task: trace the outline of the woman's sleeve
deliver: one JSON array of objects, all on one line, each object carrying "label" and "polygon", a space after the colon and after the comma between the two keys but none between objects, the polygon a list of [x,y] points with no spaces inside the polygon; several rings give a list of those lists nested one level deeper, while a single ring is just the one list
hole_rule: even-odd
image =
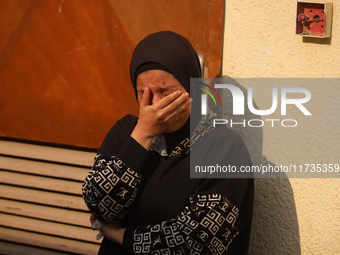
[{"label": "woman's sleeve", "polygon": [[[160,254],[227,254],[229,246],[238,235],[242,231],[250,225],[252,214],[253,192],[253,179],[235,179],[228,178],[224,179],[202,179],[194,194],[189,198],[189,203],[177,217],[157,224],[146,226],[140,226],[127,229],[124,236],[124,248],[129,250],[137,254],[143,254],[147,253]],[[216,133],[216,137],[210,137],[210,141],[215,139],[224,144],[224,150],[217,155],[215,151],[207,149],[206,154],[210,159],[215,158],[219,164],[230,164],[238,166],[251,164],[250,158],[247,150],[241,138],[237,136],[232,139],[228,136],[225,140]],[[203,145],[205,148],[209,148],[209,142]]]},{"label": "woman's sleeve", "polygon": [[116,221],[122,219],[126,214],[130,205],[134,202],[142,176],[125,165],[121,160],[114,156],[112,156],[109,160],[104,158],[104,156],[100,154],[96,156],[94,164],[91,171],[87,176],[83,184],[83,196],[86,204],[93,215],[101,221],[107,223]]},{"label": "woman's sleeve", "polygon": [[144,164],[149,156],[149,152],[142,147],[139,143],[129,136],[134,125],[129,123],[129,118],[125,117],[120,121],[115,124],[106,137],[101,147],[98,152],[104,154],[98,154],[95,158],[93,167],[85,179],[82,187],[83,197],[86,204],[93,215],[101,221],[105,223],[113,222],[124,218],[129,208],[134,201],[138,191],[142,176],[142,169]]},{"label": "woman's sleeve", "polygon": [[179,216],[173,219],[157,224],[127,229],[124,236],[124,247],[137,254],[144,254],[148,253],[157,254],[223,254],[228,250],[228,246],[238,234],[238,230],[235,225],[239,214],[239,209],[235,206],[225,197],[219,194],[211,195],[199,195],[190,198],[190,203]]}]

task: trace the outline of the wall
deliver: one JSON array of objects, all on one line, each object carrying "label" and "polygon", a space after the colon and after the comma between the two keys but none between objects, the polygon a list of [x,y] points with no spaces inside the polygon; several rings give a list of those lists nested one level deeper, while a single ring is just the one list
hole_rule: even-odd
[{"label": "wall", "polygon": [[[275,82],[285,82],[287,87],[304,87],[311,92],[312,97],[306,106],[313,116],[304,116],[292,110],[290,114],[299,120],[299,126],[290,128],[264,126],[258,130],[237,128],[248,145],[254,164],[265,164],[270,163],[275,165],[295,163],[301,164],[322,163],[339,163],[339,124],[339,80],[328,80],[328,78],[340,78],[340,29],[339,25],[340,11],[340,0],[333,0],[333,14],[332,35],[330,39],[303,38],[295,34],[296,16],[296,0],[275,1],[263,0],[226,0],[225,9],[225,30],[224,34],[222,75],[232,77],[245,93],[247,87],[253,87],[254,93],[253,100],[260,109],[268,109],[271,102],[271,89]],[[253,230],[250,250],[250,254],[340,254],[340,204],[339,179],[321,178],[284,178],[280,179],[256,179],[256,187]],[[262,78],[248,83],[236,78]],[[264,82],[268,78],[281,78]],[[315,78],[311,80],[303,80],[299,78]],[[281,118],[280,114],[275,112],[275,117]]]}]

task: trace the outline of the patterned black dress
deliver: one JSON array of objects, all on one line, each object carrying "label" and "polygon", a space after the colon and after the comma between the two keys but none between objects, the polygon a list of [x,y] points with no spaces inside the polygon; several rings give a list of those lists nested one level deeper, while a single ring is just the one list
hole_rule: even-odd
[{"label": "patterned black dress", "polygon": [[123,247],[111,242],[104,238],[100,249],[99,254],[239,254],[246,254],[248,249],[252,216],[254,186],[252,178],[237,179],[233,178],[215,179],[208,178],[196,179],[190,178],[190,159],[200,165],[212,163],[223,165],[232,165],[238,167],[252,164],[247,150],[241,137],[227,128],[214,128],[207,122],[200,126],[195,138],[195,147],[190,148],[190,141],[187,122],[179,131],[155,138],[151,151],[146,150],[130,136],[137,122],[137,118],[131,115],[127,115],[116,123],[107,135],[96,156],[94,164],[83,185],[83,194],[85,202],[92,213],[100,220],[104,222],[120,221],[123,226],[127,228],[124,235]]}]

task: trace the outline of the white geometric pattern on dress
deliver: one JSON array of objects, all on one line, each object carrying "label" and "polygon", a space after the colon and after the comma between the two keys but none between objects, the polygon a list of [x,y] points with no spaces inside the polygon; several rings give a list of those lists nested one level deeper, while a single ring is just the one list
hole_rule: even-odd
[{"label": "white geometric pattern on dress", "polygon": [[147,253],[156,254],[195,254],[199,255],[206,254],[211,254],[222,255],[227,251],[229,245],[239,232],[235,227],[235,223],[237,219],[239,210],[231,204],[229,200],[221,195],[217,194],[201,195],[190,199],[190,205],[186,207],[184,211],[177,218],[162,222],[161,224],[150,225],[143,227],[137,227],[134,233],[134,244],[133,248],[135,254],[143,254]]},{"label": "white geometric pattern on dress", "polygon": [[123,218],[126,214],[129,208],[137,196],[138,188],[141,181],[141,175],[126,167],[124,163],[113,155],[109,160],[105,159],[103,155],[98,154],[95,158],[94,166],[86,178],[83,184],[83,196],[86,204],[94,216],[104,223],[113,222]]}]

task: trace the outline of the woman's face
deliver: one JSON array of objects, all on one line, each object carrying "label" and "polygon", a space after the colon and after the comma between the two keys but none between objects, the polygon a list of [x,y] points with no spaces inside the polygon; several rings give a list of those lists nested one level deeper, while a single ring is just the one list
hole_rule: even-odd
[{"label": "woman's face", "polygon": [[[183,93],[187,92],[183,86],[179,82],[172,74],[162,70],[150,70],[143,72],[137,76],[136,85],[138,98],[138,102],[140,103],[146,86],[150,91],[150,105],[157,103],[158,101],[176,91],[177,89]],[[184,118],[168,127],[165,131],[165,133],[171,133],[176,131],[182,127],[185,123],[187,121],[188,117]],[[188,110],[190,110],[190,105],[188,105]]]}]

